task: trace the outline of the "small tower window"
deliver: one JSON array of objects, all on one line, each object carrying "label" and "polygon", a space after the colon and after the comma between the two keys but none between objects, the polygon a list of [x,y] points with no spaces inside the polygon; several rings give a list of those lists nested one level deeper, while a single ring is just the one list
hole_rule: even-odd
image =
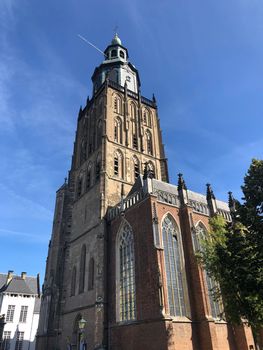
[{"label": "small tower window", "polygon": [[115,119],[114,124],[114,141],[120,143],[122,143],[122,121],[118,118],[119,119]]},{"label": "small tower window", "polygon": [[151,155],[153,154],[152,143],[152,137],[151,133],[147,130],[146,135],[147,149],[147,153]]},{"label": "small tower window", "polygon": [[89,189],[91,186],[91,165],[90,163],[87,169],[86,182],[86,189]]},{"label": "small tower window", "polygon": [[114,101],[114,111],[119,114],[121,114],[121,99],[119,97],[115,96]]},{"label": "small tower window", "polygon": [[117,56],[117,49],[116,51],[115,49],[111,51],[111,58],[113,58]]},{"label": "small tower window", "polygon": [[82,176],[81,174],[78,178],[77,185],[77,197],[80,197],[82,193],[82,189],[83,181]]},{"label": "small tower window", "polygon": [[119,178],[123,178],[123,155],[121,151],[117,150],[115,154],[114,155],[114,176],[118,176]]},{"label": "small tower window", "polygon": [[137,150],[138,150],[138,139],[136,135],[133,135],[133,148]]},{"label": "small tower window", "polygon": [[125,57],[125,55],[123,51],[120,51],[120,57],[124,59]]},{"label": "small tower window", "polygon": [[136,180],[140,173],[140,170],[139,161],[137,157],[134,157],[133,162],[134,160],[134,180]]},{"label": "small tower window", "polygon": [[114,175],[118,176],[119,174],[119,160],[117,155],[115,155],[114,160]]}]

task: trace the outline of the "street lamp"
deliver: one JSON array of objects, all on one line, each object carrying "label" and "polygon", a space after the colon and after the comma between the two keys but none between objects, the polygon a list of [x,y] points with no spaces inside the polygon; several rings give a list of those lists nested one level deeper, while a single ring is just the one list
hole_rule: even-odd
[{"label": "street lamp", "polygon": [[80,330],[79,335],[79,349],[81,350],[85,350],[86,348],[86,344],[84,342],[83,332],[86,324],[88,322],[82,317],[78,322],[79,332]]}]

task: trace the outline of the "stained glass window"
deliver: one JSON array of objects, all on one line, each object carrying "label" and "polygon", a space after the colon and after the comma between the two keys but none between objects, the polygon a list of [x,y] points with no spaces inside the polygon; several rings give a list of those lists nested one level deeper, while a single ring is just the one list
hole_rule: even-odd
[{"label": "stained glass window", "polygon": [[128,321],[136,319],[136,309],[135,286],[135,274],[134,251],[134,245],[133,234],[131,228],[128,224],[125,224],[120,235],[118,244],[119,254],[119,318],[120,321]]},{"label": "stained glass window", "polygon": [[176,225],[174,221],[170,216],[166,216],[162,224],[162,230],[164,253],[165,260],[166,278],[167,287],[169,310],[169,314],[172,316],[186,316],[186,311],[185,302],[183,286],[182,267],[178,237],[178,230]]}]

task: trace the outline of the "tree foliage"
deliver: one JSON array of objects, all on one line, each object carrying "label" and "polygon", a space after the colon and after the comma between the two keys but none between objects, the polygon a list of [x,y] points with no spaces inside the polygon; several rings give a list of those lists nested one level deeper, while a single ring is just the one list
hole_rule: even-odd
[{"label": "tree foliage", "polygon": [[[209,275],[214,278],[220,287],[220,293],[222,294],[225,313],[228,320],[234,324],[238,324],[242,321],[246,320],[252,327],[256,331],[263,326],[263,161],[257,160],[253,160],[251,165],[245,177],[242,189],[244,194],[243,203],[235,202],[235,211],[233,211],[233,223],[228,223],[220,216],[216,216],[210,219],[210,224],[211,230],[208,239],[203,242],[203,248],[199,255],[200,260]],[[215,298],[219,298],[219,290],[214,290]]]}]

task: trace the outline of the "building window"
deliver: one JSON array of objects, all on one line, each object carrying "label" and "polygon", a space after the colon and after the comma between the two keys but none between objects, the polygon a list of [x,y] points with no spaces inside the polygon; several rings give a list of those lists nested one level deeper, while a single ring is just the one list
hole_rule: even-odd
[{"label": "building window", "polygon": [[77,183],[77,197],[78,199],[81,195],[82,193],[82,189],[83,181],[82,176],[81,174],[78,178]]},{"label": "building window", "polygon": [[122,121],[118,118],[119,119],[115,119],[114,124],[114,141],[119,143],[122,144]]},{"label": "building window", "polygon": [[94,287],[94,281],[95,267],[94,260],[92,257],[89,262],[89,269],[88,286],[88,290],[92,290]]},{"label": "building window", "polygon": [[123,51],[121,49],[120,53],[120,57],[124,59],[125,57],[125,55]]},{"label": "building window", "polygon": [[71,282],[71,296],[74,296],[75,295],[76,287],[76,268],[75,265],[72,271]]},{"label": "building window", "polygon": [[117,56],[117,50],[112,50],[111,53],[111,58],[113,58]]},{"label": "building window", "polygon": [[134,249],[134,242],[133,233],[131,227],[126,223],[121,231],[118,241],[117,248],[117,256],[118,260],[116,265],[119,269],[118,274],[119,278],[118,285],[118,296],[119,310],[118,315],[120,321],[126,321],[135,320],[136,316],[136,305],[135,282],[135,272]]},{"label": "building window", "polygon": [[79,284],[79,293],[80,293],[84,292],[85,284],[86,260],[86,247],[87,246],[83,245],[81,250],[80,267]]},{"label": "building window", "polygon": [[117,177],[123,178],[123,157],[122,153],[118,150],[117,150],[114,155],[114,176],[118,176]]},{"label": "building window", "polygon": [[114,175],[117,176],[119,175],[119,159],[117,155],[115,155],[114,160]]},{"label": "building window", "polygon": [[138,139],[136,134],[133,134],[133,148],[137,150],[138,150]]},{"label": "building window", "polygon": [[28,306],[21,306],[21,308],[19,322],[24,323],[26,322],[28,310]]},{"label": "building window", "polygon": [[23,348],[24,332],[19,332],[18,330],[17,335],[15,347],[15,350],[22,350]]},{"label": "building window", "polygon": [[167,215],[163,221],[162,226],[162,231],[165,263],[166,277],[168,299],[169,311],[170,316],[185,316],[186,314],[185,302],[183,286],[182,271],[182,267],[178,237],[178,229],[174,221],[170,215]]},{"label": "building window", "polygon": [[121,114],[121,101],[120,97],[116,96],[114,98],[114,111],[119,114]]},{"label": "building window", "polygon": [[135,157],[133,158],[134,166],[134,180],[138,179],[137,178],[140,174],[140,170],[139,161],[137,157]]},{"label": "building window", "polygon": [[80,157],[80,163],[81,165],[84,161],[85,163],[85,161],[87,157],[87,142],[86,140],[82,140],[81,142]]},{"label": "building window", "polygon": [[151,177],[154,178],[155,178],[155,169],[153,163],[150,161],[148,161],[147,164],[147,172],[150,173]]},{"label": "building window", "polygon": [[3,336],[3,350],[10,350],[11,340],[11,331],[4,331]]},{"label": "building window", "polygon": [[147,153],[151,155],[153,154],[152,140],[152,136],[150,132],[147,129],[146,133],[146,137],[147,149]]},{"label": "building window", "polygon": [[[208,275],[205,269],[204,268],[204,272],[205,282],[207,287],[209,303],[210,304],[211,314],[213,318],[220,318],[223,312],[222,307],[218,301],[214,300],[213,293],[214,289],[216,288],[216,284],[214,280]],[[192,238],[194,250],[195,252],[200,251],[202,251],[202,241],[206,239],[207,235],[207,231],[205,227],[204,227],[200,222],[192,232]]]},{"label": "building window", "polygon": [[86,180],[86,189],[89,189],[91,186],[91,171],[92,167],[90,163],[87,169]]},{"label": "building window", "polygon": [[8,305],[8,308],[6,318],[6,322],[13,322],[14,315],[15,309],[15,305]]}]

